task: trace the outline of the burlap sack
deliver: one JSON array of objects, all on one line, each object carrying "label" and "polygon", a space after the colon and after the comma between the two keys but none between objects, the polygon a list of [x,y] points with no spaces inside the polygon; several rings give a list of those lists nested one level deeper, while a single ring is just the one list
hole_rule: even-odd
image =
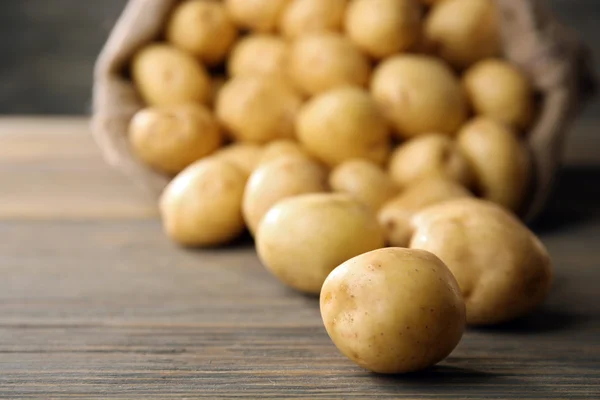
[{"label": "burlap sack", "polygon": [[[541,111],[535,124],[527,136],[535,171],[535,178],[522,215],[527,221],[533,218],[541,211],[550,192],[557,169],[560,164],[565,138],[573,119],[595,89],[587,50],[574,35],[554,19],[543,0],[495,0],[500,10],[502,26],[505,56],[526,71],[541,95]],[[154,195],[158,195],[167,183],[168,178],[155,172],[138,161],[131,153],[127,139],[127,126],[132,116],[143,105],[127,75],[128,63],[135,51],[160,36],[169,12],[178,0],[130,0],[117,23],[97,61],[94,79],[94,114],[92,120],[93,135],[108,162],[131,177]]]}]

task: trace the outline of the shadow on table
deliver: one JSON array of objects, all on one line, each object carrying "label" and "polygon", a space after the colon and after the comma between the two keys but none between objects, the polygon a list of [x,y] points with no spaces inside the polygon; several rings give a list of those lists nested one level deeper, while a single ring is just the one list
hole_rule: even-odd
[{"label": "shadow on table", "polygon": [[425,386],[431,388],[432,385],[474,385],[488,382],[497,376],[492,373],[480,371],[473,369],[442,365],[438,365],[423,371],[411,373],[395,375],[373,374],[371,378],[374,383],[394,387],[401,385],[403,389]]}]

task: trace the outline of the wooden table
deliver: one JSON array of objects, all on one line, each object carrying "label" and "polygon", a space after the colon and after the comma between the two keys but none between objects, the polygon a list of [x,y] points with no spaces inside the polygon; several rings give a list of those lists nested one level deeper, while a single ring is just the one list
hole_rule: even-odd
[{"label": "wooden table", "polygon": [[528,319],[495,329],[470,330],[454,353],[439,366],[422,373],[396,377],[374,375],[358,368],[338,353],[321,325],[317,301],[287,290],[262,269],[249,242],[218,250],[188,251],[177,248],[163,236],[154,203],[125,178],[105,165],[95,148],[83,120],[0,119],[0,333],[0,398],[310,398],[443,398],[600,399],[600,168],[580,165],[567,168],[547,214],[536,227],[554,258],[557,281],[545,306]]}]

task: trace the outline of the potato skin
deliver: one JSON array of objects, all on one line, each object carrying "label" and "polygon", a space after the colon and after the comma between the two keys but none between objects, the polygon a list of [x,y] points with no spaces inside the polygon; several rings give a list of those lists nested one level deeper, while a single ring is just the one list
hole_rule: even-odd
[{"label": "potato skin", "polygon": [[240,142],[231,144],[219,150],[212,155],[211,158],[215,158],[229,162],[238,168],[247,178],[256,169],[261,159],[264,150],[262,146],[252,143],[244,143]]},{"label": "potato skin", "polygon": [[299,143],[291,139],[278,139],[269,143],[264,146],[264,150],[259,162],[260,166],[282,157],[295,156],[302,156],[310,158],[307,152],[303,149]]},{"label": "potato skin", "polygon": [[192,164],[173,179],[166,188],[160,198],[159,206],[165,232],[174,241],[185,246],[213,246],[225,244],[239,236],[245,228],[241,210],[243,193],[246,180],[244,173],[227,161],[210,158]]},{"label": "potato skin", "polygon": [[228,69],[229,75],[233,77],[245,75],[274,75],[286,79],[287,74],[289,51],[289,45],[280,37],[270,34],[251,34],[241,39],[233,48],[228,61]]},{"label": "potato skin", "polygon": [[523,72],[509,62],[496,59],[489,59],[477,63],[467,70],[463,78],[463,84],[475,111],[483,116],[493,119],[523,132],[528,128],[532,120],[534,105],[534,95],[532,86]]},{"label": "potato skin", "polygon": [[418,41],[421,31],[421,8],[417,0],[352,0],[346,13],[345,24],[347,34],[356,45],[372,57],[376,59],[382,59],[391,55],[411,49]]},{"label": "potato skin", "polygon": [[194,104],[160,107],[153,107],[144,109],[135,114],[130,123],[129,130],[129,139],[134,153],[144,162],[154,168],[167,174],[176,174],[192,163],[208,155],[218,149],[222,143],[222,136],[220,128],[216,120],[205,106]]},{"label": "potato skin", "polygon": [[235,21],[238,26],[255,31],[262,32],[272,32],[276,27],[281,14],[289,2],[289,0],[224,0],[224,4],[231,18]]},{"label": "potato skin", "polygon": [[529,155],[525,145],[520,142],[515,132],[500,124],[490,119],[478,117],[463,126],[457,138],[460,149],[471,165],[474,176],[475,186],[483,198],[490,200],[514,211],[518,211],[522,205],[523,200],[527,193],[531,170]]},{"label": "potato skin", "polygon": [[464,92],[457,77],[441,60],[429,56],[404,54],[391,57],[382,62],[375,70],[371,83],[371,92],[374,98],[393,125],[398,136],[407,139],[417,136],[434,132],[451,135],[455,133],[467,118],[468,106]]},{"label": "potato skin", "polygon": [[441,177],[431,177],[424,179],[409,187],[398,195],[385,203],[378,213],[378,219],[385,232],[387,243],[392,246],[401,247],[408,247],[414,228],[411,223],[412,216],[422,209],[432,205],[459,198],[466,198],[473,197],[472,193],[462,186],[455,182]]},{"label": "potato skin", "polygon": [[187,0],[176,6],[167,23],[166,34],[167,40],[176,46],[194,55],[208,65],[216,65],[223,61],[238,35],[237,29],[227,13],[222,3],[209,0]]},{"label": "potato skin", "polygon": [[250,176],[245,189],[242,208],[245,221],[251,233],[255,233],[262,218],[273,205],[286,198],[303,194],[324,192],[328,191],[327,178],[327,173],[324,167],[307,157],[299,155],[281,157],[260,165]]},{"label": "potato skin", "polygon": [[329,31],[341,31],[344,17],[348,0],[291,0],[289,5],[285,9],[280,19],[280,30],[285,37],[294,39],[300,36],[315,33]]},{"label": "potato skin", "polygon": [[552,280],[552,271],[551,262],[546,249],[536,236],[512,214],[499,206],[487,201],[476,199],[460,199],[429,207],[414,216],[413,223],[415,231],[409,247],[430,251],[435,254],[447,264],[459,283],[466,302],[468,323],[472,325],[489,325],[502,323],[527,314],[542,302],[549,291]]},{"label": "potato skin", "polygon": [[134,56],[131,67],[132,78],[142,98],[150,106],[161,106],[190,103],[206,103],[210,100],[211,90],[210,78],[204,67],[190,55],[174,47],[164,44],[155,44],[145,47]]},{"label": "potato skin", "polygon": [[315,33],[298,38],[291,47],[289,63],[291,79],[299,90],[306,95],[316,95],[338,87],[350,85],[366,87],[370,78],[371,68],[367,57],[346,37],[338,33]]},{"label": "potato skin", "polygon": [[496,8],[492,0],[444,0],[435,4],[431,10],[425,22],[424,34],[426,45],[437,55],[444,59],[457,68],[465,68],[478,61],[489,57],[493,57],[501,53],[501,43],[500,30]]},{"label": "potato skin", "polygon": [[394,150],[390,158],[389,167],[389,174],[400,187],[406,187],[422,179],[433,176],[438,176],[453,180],[465,186],[469,186],[473,178],[470,164],[462,153],[455,141],[446,135],[438,134],[426,134],[403,143]]},{"label": "potato skin", "polygon": [[318,294],[326,277],[335,267],[352,257],[368,251],[383,247],[384,243],[383,234],[374,215],[367,207],[345,194],[307,194],[282,200],[270,209],[260,223],[256,237],[256,245],[259,257],[267,269],[285,284],[299,291],[311,294]]},{"label": "potato skin", "polygon": [[386,248],[369,252],[350,259],[335,269],[326,279],[320,295],[320,306],[322,318],[329,336],[340,351],[360,366],[377,373],[393,374],[417,371],[433,365],[447,357],[461,340],[465,327],[465,307],[457,282],[441,260],[429,252],[402,248]]},{"label": "potato skin", "polygon": [[265,143],[272,140],[282,138],[289,138],[294,136],[294,122],[303,100],[286,81],[268,76],[251,75],[236,77],[226,83],[221,90],[217,99],[216,115],[225,128],[236,140],[259,143]]},{"label": "potato skin", "polygon": [[358,159],[354,159],[345,162],[337,166],[331,173],[329,177],[329,182],[331,187],[334,191],[347,193],[371,208],[372,210],[377,211],[387,201],[397,194],[399,190],[397,186],[380,166],[370,161]]},{"label": "potato skin", "polygon": [[390,150],[390,135],[389,128],[383,116],[372,99],[365,90],[354,87],[341,87],[315,97],[306,103],[298,115],[296,123],[296,131],[299,141],[309,153],[329,166],[334,166],[351,159],[358,158],[366,159],[381,164],[386,161]]}]

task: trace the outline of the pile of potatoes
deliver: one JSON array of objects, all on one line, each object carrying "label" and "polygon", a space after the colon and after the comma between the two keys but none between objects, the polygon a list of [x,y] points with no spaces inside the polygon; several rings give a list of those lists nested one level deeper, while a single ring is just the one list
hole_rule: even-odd
[{"label": "pile of potatoes", "polygon": [[132,118],[128,132],[133,153],[148,166],[173,178],[159,200],[165,233],[183,246],[221,246],[249,231],[254,238],[259,257],[269,272],[297,291],[320,296],[321,311],[326,330],[340,351],[363,367],[381,373],[396,373],[423,369],[444,359],[460,341],[466,325],[494,325],[525,315],[541,303],[548,292],[552,278],[551,264],[545,247],[516,216],[524,203],[532,177],[528,151],[523,141],[536,115],[535,91],[525,73],[502,57],[497,14],[492,0],[186,0],[177,4],[167,21],[162,39],[139,50],[131,61],[130,76],[146,106]]}]

